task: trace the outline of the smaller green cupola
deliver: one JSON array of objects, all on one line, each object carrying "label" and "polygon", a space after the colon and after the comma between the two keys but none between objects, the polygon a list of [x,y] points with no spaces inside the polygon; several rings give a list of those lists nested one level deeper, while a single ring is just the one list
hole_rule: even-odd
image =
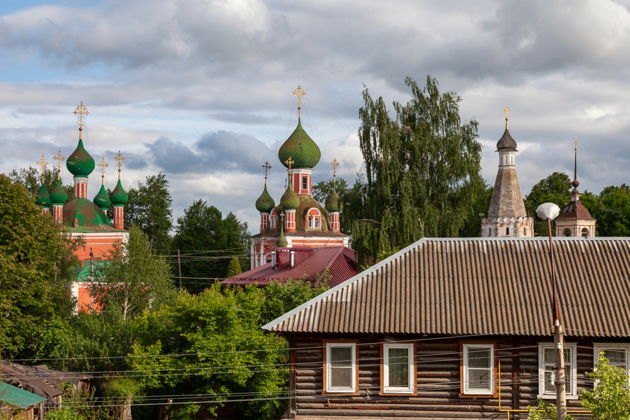
[{"label": "smaller green cupola", "polygon": [[275,207],[275,203],[273,199],[269,193],[266,185],[265,185],[262,193],[256,201],[255,205],[257,210],[262,213],[269,213]]},{"label": "smaller green cupola", "polygon": [[46,187],[42,184],[37,194],[36,203],[37,204],[43,207],[49,208],[52,203],[50,195]]},{"label": "smaller green cupola", "polygon": [[294,210],[298,208],[300,204],[300,199],[293,189],[290,184],[281,198],[280,203],[285,210]]},{"label": "smaller green cupola", "polygon": [[111,203],[115,206],[121,206],[127,203],[128,199],[128,195],[126,191],[125,191],[123,187],[120,179],[118,179],[116,186],[112,192],[111,191],[110,197]]},{"label": "smaller green cupola", "polygon": [[63,186],[61,180],[57,179],[50,195],[52,203],[55,204],[60,205],[65,203],[68,197],[66,190]]},{"label": "smaller green cupola", "polygon": [[281,221],[280,226],[280,231],[278,240],[276,243],[278,247],[286,247],[288,246],[288,242],[284,233],[283,224]]},{"label": "smaller green cupola", "polygon": [[99,191],[96,196],[95,196],[93,201],[100,209],[104,211],[108,209],[111,205],[112,203],[111,201],[108,193],[103,184],[101,187]]}]

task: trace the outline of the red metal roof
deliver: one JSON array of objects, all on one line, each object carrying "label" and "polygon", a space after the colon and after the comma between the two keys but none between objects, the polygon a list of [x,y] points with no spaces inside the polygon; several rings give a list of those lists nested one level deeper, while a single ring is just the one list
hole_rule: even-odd
[{"label": "red metal roof", "polygon": [[[314,283],[320,283],[328,273],[328,286],[335,286],[352,277],[360,272],[356,260],[354,251],[346,247],[332,247],[316,248],[295,247],[291,248],[277,248],[277,263],[274,269],[271,262],[223,281],[222,284],[235,285],[256,285],[261,286],[268,285],[271,281],[304,280]],[[290,266],[290,252],[294,252],[294,267]]]}]

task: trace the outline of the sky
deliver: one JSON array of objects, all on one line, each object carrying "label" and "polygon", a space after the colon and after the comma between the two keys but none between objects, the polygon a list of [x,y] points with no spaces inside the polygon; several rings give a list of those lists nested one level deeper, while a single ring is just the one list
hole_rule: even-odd
[{"label": "sky", "polygon": [[[510,107],[510,132],[518,143],[517,171],[525,195],[535,183],[555,171],[572,172],[573,141],[579,142],[578,163],[581,189],[598,193],[604,186],[627,183],[630,164],[630,118],[630,0],[456,0],[452,1],[218,0],[2,0],[0,10],[0,173],[35,165],[42,154],[50,160],[59,149],[67,158],[77,143],[76,119],[72,112],[81,100],[89,109],[84,139],[86,148],[98,162],[104,157],[110,165],[104,182],[112,189],[116,179],[114,155],[119,149],[126,157],[122,180],[128,189],[149,176],[164,171],[170,183],[175,218],[197,198],[248,221],[251,232],[257,231],[258,215],[253,204],[263,188],[263,162],[271,162],[269,190],[278,202],[286,174],[277,157],[277,149],[296,127],[297,111],[293,90],[300,84],[306,92],[302,112],[302,125],[322,149],[322,159],[314,171],[314,182],[330,178],[332,157],[340,161],[339,174],[351,183],[363,167],[357,134],[363,89],[367,86],[373,97],[382,96],[388,104],[410,99],[404,80],[407,75],[422,83],[428,74],[438,79],[442,91],[455,91],[461,96],[460,113],[464,120],[476,119],[483,148],[482,174],[493,185],[498,161],[494,146],[504,130],[504,108]],[[101,178],[95,173],[91,176],[88,196],[96,195]],[[71,175],[63,168],[64,182],[72,183]]]}]

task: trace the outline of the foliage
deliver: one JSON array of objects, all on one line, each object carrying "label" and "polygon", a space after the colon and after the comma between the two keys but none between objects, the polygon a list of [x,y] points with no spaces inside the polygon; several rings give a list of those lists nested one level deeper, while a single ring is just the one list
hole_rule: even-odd
[{"label": "foliage", "polygon": [[457,236],[484,187],[480,171],[481,144],[477,141],[477,121],[462,122],[459,113],[460,97],[451,92],[440,93],[437,81],[429,76],[423,89],[409,77],[404,81],[411,90],[412,98],[407,104],[394,103],[395,116],[391,117],[382,98],[373,99],[367,89],[363,93],[364,105],[360,110],[361,126],[359,130],[360,145],[366,167],[366,186],[361,188],[360,209],[353,217],[353,246],[357,251],[361,262],[375,258],[380,253],[405,246],[424,236]]},{"label": "foliage", "polygon": [[334,184],[332,179],[325,181],[321,181],[314,185],[312,189],[312,194],[314,199],[324,206],[327,198],[333,191],[337,192],[340,198],[340,202],[343,203],[343,199],[345,194],[348,189],[347,181],[343,178],[338,178]]},{"label": "foliage", "polygon": [[[260,308],[264,305],[265,296],[260,290],[253,288],[227,288],[223,290],[216,283],[198,295],[193,295],[183,292],[172,306],[166,306],[153,313],[145,313],[142,319],[141,335],[133,350],[133,356],[148,356],[130,359],[131,368],[144,373],[139,380],[146,393],[175,395],[184,394],[201,394],[203,401],[225,401],[232,394],[245,392],[264,400],[241,402],[235,408],[243,410],[243,418],[261,419],[277,418],[284,408],[284,402],[275,399],[285,388],[288,370],[282,365],[287,363],[286,342],[276,335],[264,333],[260,327],[262,323]],[[167,408],[169,418],[190,418],[202,407],[193,403],[186,405],[174,405]],[[219,414],[222,403],[205,403],[203,408],[215,415]],[[149,357],[158,354],[183,354],[192,354],[188,357],[166,358]],[[239,399],[238,395],[230,399]]]},{"label": "foliage", "polygon": [[562,209],[567,205],[571,197],[571,191],[572,187],[570,177],[564,173],[559,172],[555,172],[543,179],[542,179],[532,187],[531,191],[526,197],[525,204],[528,214],[534,217],[535,222],[534,231],[539,235],[544,236],[548,235],[547,222],[537,218],[535,212],[537,207],[541,204],[547,202],[555,203]]},{"label": "foliage", "polygon": [[109,420],[114,418],[112,415],[112,409],[108,407],[100,407],[99,401],[95,394],[95,389],[93,388],[74,391],[72,385],[66,386],[62,396],[63,408],[46,412],[46,420],[86,420],[90,419]]},{"label": "foliage", "polygon": [[230,278],[239,274],[243,271],[240,264],[239,259],[236,257],[232,257],[229,264],[227,269],[226,278]]},{"label": "foliage", "polygon": [[328,287],[325,283],[312,287],[309,282],[298,280],[290,280],[283,283],[273,281],[267,286],[261,289],[265,297],[261,309],[261,323],[265,324],[269,322],[294,308],[326,291]]},{"label": "foliage", "polygon": [[628,375],[625,369],[620,367],[612,366],[602,352],[598,356],[598,361],[593,372],[587,373],[587,376],[594,381],[595,385],[593,389],[582,389],[582,405],[591,412],[594,417],[599,420],[626,420],[630,419],[630,392]]},{"label": "foliage", "polygon": [[224,218],[219,210],[213,206],[208,206],[205,201],[198,200],[185,210],[183,216],[177,220],[176,234],[173,239],[173,249],[185,250],[185,253],[193,254],[192,258],[182,258],[182,276],[191,278],[189,282],[184,282],[189,292],[197,292],[201,290],[214,279],[221,279],[226,277],[228,265],[233,256],[239,256],[245,262],[249,240],[246,223],[241,223],[234,214],[230,213]]},{"label": "foliage", "polygon": [[0,174],[0,291],[0,357],[31,357],[38,347],[37,338],[45,334],[48,325],[64,323],[62,319],[70,315],[72,306],[67,294],[67,286],[74,276],[77,263],[71,251],[70,243],[63,237],[52,223],[51,218],[41,214],[32,197],[23,186],[10,180],[7,176]]},{"label": "foliage", "polygon": [[[40,169],[29,167],[27,168],[22,168],[18,170],[13,170],[9,173],[9,177],[15,182],[22,184],[31,194],[36,195],[42,183],[42,178]],[[43,183],[50,193],[54,187],[54,184],[56,180],[56,170],[47,169],[44,170]],[[68,195],[68,200],[73,199],[74,189],[73,185],[65,185],[64,187]]]},{"label": "foliage", "polygon": [[472,206],[472,209],[469,213],[460,231],[459,237],[481,237],[481,221],[487,214],[490,207],[493,191],[493,187],[488,186],[484,181],[483,186]]},{"label": "foliage", "polygon": [[592,216],[597,219],[597,231],[600,236],[630,236],[630,186],[623,184],[619,186],[609,186],[604,188],[600,193],[598,197],[587,196],[583,196],[582,200],[584,204],[589,210]]},{"label": "foliage", "polygon": [[[537,408],[532,407],[528,407],[528,420],[558,420],[557,408],[555,404],[546,402],[542,400],[539,400]],[[566,416],[566,420],[575,420],[571,415],[567,414]]]},{"label": "foliage", "polygon": [[134,226],[129,231],[129,238],[128,243],[116,247],[99,265],[92,291],[97,303],[103,306],[114,304],[121,308],[123,318],[132,317],[153,306],[158,306],[174,298],[174,290],[170,275],[170,267],[163,257],[159,256],[151,249],[148,239],[140,229]]},{"label": "foliage", "polygon": [[160,172],[159,174],[147,176],[145,183],[139,183],[138,188],[131,188],[128,192],[129,199],[125,209],[125,227],[137,226],[147,235],[153,249],[163,251],[169,249],[170,238],[169,233],[172,227],[172,198],[169,189],[169,183],[164,174]]}]

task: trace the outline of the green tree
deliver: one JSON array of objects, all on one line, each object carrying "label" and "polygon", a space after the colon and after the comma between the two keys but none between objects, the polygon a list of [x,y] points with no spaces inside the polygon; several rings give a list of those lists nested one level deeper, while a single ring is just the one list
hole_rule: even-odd
[{"label": "green tree", "polygon": [[234,214],[229,213],[225,219],[216,207],[207,205],[206,201],[198,200],[185,210],[183,216],[177,220],[176,234],[173,239],[173,250],[182,250],[181,264],[184,283],[189,291],[196,292],[201,290],[215,279],[221,279],[226,277],[228,265],[233,256],[246,259],[249,239],[246,224],[239,221]]},{"label": "green tree", "polygon": [[[557,408],[555,404],[551,403],[541,400],[539,400],[537,408],[533,407],[528,407],[528,420],[558,420]],[[574,418],[570,415],[567,414],[566,420],[573,420]]]},{"label": "green tree", "polygon": [[164,173],[160,173],[156,175],[151,175],[146,177],[145,183],[139,183],[138,188],[131,188],[128,193],[129,199],[125,209],[125,226],[138,226],[147,236],[153,248],[157,250],[164,251],[169,249],[170,239],[169,232],[172,227],[172,198],[169,189],[169,183]]},{"label": "green tree", "polygon": [[242,269],[238,258],[236,257],[232,257],[228,266],[226,276],[228,278],[230,278],[239,274],[242,273]]},{"label": "green tree", "polygon": [[119,306],[124,319],[137,315],[151,306],[158,306],[174,298],[175,291],[170,275],[170,267],[163,257],[155,253],[150,246],[148,239],[138,227],[132,226],[129,231],[129,239],[127,243],[117,247],[107,257],[104,261],[100,261],[96,274],[96,280],[92,289],[97,302],[104,307],[113,304]]},{"label": "green tree", "polygon": [[483,188],[479,193],[472,207],[472,211],[470,211],[460,231],[459,237],[481,237],[481,221],[487,214],[491,203],[493,188],[485,183],[484,180]]},{"label": "green tree", "polygon": [[332,179],[325,181],[321,181],[313,186],[313,198],[321,204],[325,205],[326,200],[333,190],[337,192],[340,198],[341,203],[343,203],[343,199],[348,188],[347,181],[343,178],[338,178],[334,184]]},{"label": "green tree", "polygon": [[[288,375],[285,365],[288,361],[285,340],[278,336],[265,333],[261,328],[260,309],[266,299],[260,290],[253,288],[222,288],[216,283],[198,295],[193,295],[183,292],[172,306],[167,306],[154,313],[146,313],[143,318],[142,334],[134,348],[132,355],[137,356],[129,360],[132,368],[142,373],[139,379],[144,392],[159,395],[201,394],[206,401],[248,400],[237,394],[256,395],[257,401],[244,401],[232,405],[233,409],[242,410],[242,417],[250,419],[277,419],[285,407],[284,401],[275,397],[283,395]],[[203,405],[191,403],[167,407],[165,414],[174,419],[193,418]],[[207,403],[202,407],[216,416],[220,416],[222,403]],[[183,354],[191,356],[167,358],[149,356],[161,354]],[[157,413],[146,413],[153,418],[157,417]]]},{"label": "green tree", "polygon": [[452,92],[440,93],[437,81],[428,75],[425,88],[420,88],[412,78],[406,78],[405,82],[411,91],[412,97],[406,104],[394,103],[395,116],[391,117],[383,98],[373,99],[367,89],[363,93],[364,105],[359,112],[361,123],[359,137],[362,154],[365,161],[367,186],[362,189],[361,214],[355,214],[352,228],[353,246],[358,252],[360,261],[373,260],[379,255],[407,245],[424,236],[457,236],[484,186],[480,171],[481,146],[477,139],[477,121],[462,122],[459,113],[460,96]]},{"label": "green tree", "polygon": [[301,304],[319,295],[328,289],[327,284],[321,284],[312,286],[310,282],[298,280],[291,280],[281,283],[273,281],[261,290],[265,298],[261,307],[261,323],[265,324],[300,305]]},{"label": "green tree", "polygon": [[630,236],[630,186],[623,184],[619,186],[609,186],[604,188],[597,198],[589,197],[582,197],[583,204],[590,210],[592,216],[597,219],[597,231],[600,236]]},{"label": "green tree", "polygon": [[630,420],[630,396],[629,379],[625,368],[618,367],[610,365],[609,361],[602,351],[598,356],[598,361],[593,372],[587,373],[587,376],[594,381],[594,385],[593,389],[582,389],[582,404],[586,409],[590,410],[595,419],[602,420]]},{"label": "green tree", "polygon": [[525,205],[527,212],[535,218],[535,224],[534,231],[539,235],[544,236],[548,235],[547,224],[546,222],[536,218],[535,210],[541,204],[547,202],[555,203],[562,209],[567,205],[571,197],[572,184],[569,176],[564,173],[559,172],[555,172],[543,179],[542,179],[532,187],[531,192],[526,196]]},{"label": "green tree", "polygon": [[[42,178],[40,170],[32,167],[22,168],[18,170],[14,169],[9,174],[9,176],[12,180],[21,184],[33,195],[37,194],[39,189],[42,184]],[[53,189],[56,179],[56,171],[48,169],[44,171],[43,183],[49,192]],[[68,195],[68,200],[72,199],[74,192],[74,187],[71,185],[63,185]]]},{"label": "green tree", "polygon": [[63,319],[71,314],[72,306],[67,293],[69,284],[74,278],[77,262],[72,253],[71,244],[53,224],[51,218],[43,215],[35,204],[31,195],[21,184],[12,181],[6,176],[0,173],[0,357],[30,357],[38,350],[37,338],[45,334],[49,325],[63,323]]}]

